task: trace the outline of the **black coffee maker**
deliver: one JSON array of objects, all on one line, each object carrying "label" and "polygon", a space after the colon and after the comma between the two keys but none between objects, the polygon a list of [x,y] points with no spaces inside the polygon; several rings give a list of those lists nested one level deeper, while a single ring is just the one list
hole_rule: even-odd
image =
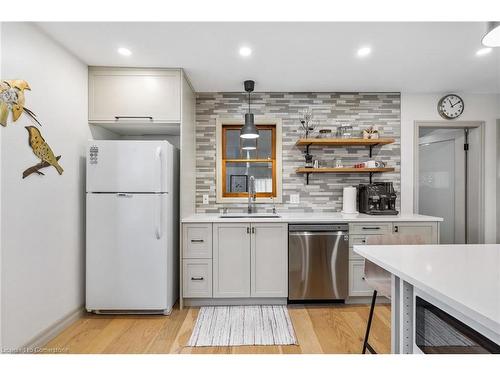
[{"label": "black coffee maker", "polygon": [[372,215],[396,215],[399,213],[396,209],[396,200],[397,196],[394,190],[392,182],[377,182],[370,184],[362,184],[358,185],[357,193],[358,207],[358,212]]}]

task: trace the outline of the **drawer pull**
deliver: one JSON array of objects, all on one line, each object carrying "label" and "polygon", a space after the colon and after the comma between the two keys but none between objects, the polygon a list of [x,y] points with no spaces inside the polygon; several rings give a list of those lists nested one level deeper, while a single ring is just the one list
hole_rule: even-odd
[{"label": "drawer pull", "polygon": [[363,230],[377,230],[382,229],[378,226],[374,227],[362,227]]},{"label": "drawer pull", "polygon": [[191,280],[194,281],[203,281],[204,279],[204,277],[191,277]]},{"label": "drawer pull", "polygon": [[153,117],[151,116],[115,116],[116,121],[117,120],[124,119],[146,119],[153,120]]},{"label": "drawer pull", "polygon": [[202,239],[191,239],[191,242],[194,243],[202,243],[205,241]]},{"label": "drawer pull", "polygon": [[364,277],[363,275],[362,280],[365,281],[365,276]]}]

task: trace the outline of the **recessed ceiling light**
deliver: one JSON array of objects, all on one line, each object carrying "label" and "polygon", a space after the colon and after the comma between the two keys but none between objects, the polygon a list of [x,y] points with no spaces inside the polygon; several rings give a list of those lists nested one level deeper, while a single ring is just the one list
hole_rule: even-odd
[{"label": "recessed ceiling light", "polygon": [[239,49],[239,54],[244,57],[247,57],[251,55],[252,51],[250,47],[248,47],[244,46]]},{"label": "recessed ceiling light", "polygon": [[481,56],[491,53],[492,49],[493,48],[485,47],[487,48],[482,48],[477,51],[476,54],[477,56]]},{"label": "recessed ceiling light", "polygon": [[132,54],[131,50],[128,50],[130,49],[123,47],[121,47],[117,49],[118,53],[124,56],[130,56]]},{"label": "recessed ceiling light", "polygon": [[482,44],[487,47],[499,47],[500,45],[500,21],[496,21],[492,22],[488,22],[487,27],[487,33],[482,39]]},{"label": "recessed ceiling light", "polygon": [[358,48],[357,55],[359,57],[365,57],[371,54],[371,48],[369,47],[363,47],[359,49]]}]

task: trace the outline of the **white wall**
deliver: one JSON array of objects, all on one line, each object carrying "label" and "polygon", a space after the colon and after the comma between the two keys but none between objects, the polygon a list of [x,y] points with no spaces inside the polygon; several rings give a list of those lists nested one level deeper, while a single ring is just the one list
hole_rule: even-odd
[{"label": "white wall", "polygon": [[[496,239],[496,149],[497,145],[496,138],[496,119],[499,115],[498,111],[499,95],[465,94],[457,93],[465,100],[465,111],[458,121],[485,121],[485,127],[485,210],[484,214],[485,232],[485,243],[494,243]],[[402,213],[412,213],[414,209],[413,191],[414,181],[414,133],[415,121],[444,121],[437,112],[437,104],[442,95],[438,94],[418,94],[402,93],[401,100],[401,207]]]},{"label": "white wall", "polygon": [[44,168],[45,176],[32,175],[25,179],[21,178],[23,170],[39,162],[28,145],[28,134],[24,127],[32,124],[24,114],[16,123],[9,123],[7,127],[1,129],[1,176],[2,274],[1,296],[2,304],[1,324],[2,328],[2,344],[4,348],[17,348],[30,341],[46,329],[81,307],[84,301],[84,171],[85,141],[92,137],[87,121],[87,67],[40,31],[37,27],[26,23],[4,23],[2,34],[2,79],[26,79],[33,90],[26,93],[26,106],[35,112],[43,125],[42,133],[56,155],[62,155],[60,162],[65,171],[60,177],[54,168]]}]

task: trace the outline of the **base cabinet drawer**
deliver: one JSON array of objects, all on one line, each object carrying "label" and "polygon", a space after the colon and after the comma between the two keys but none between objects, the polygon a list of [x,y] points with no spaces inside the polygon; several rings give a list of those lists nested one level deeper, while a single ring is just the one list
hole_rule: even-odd
[{"label": "base cabinet drawer", "polygon": [[354,261],[349,261],[349,296],[371,296],[373,292],[373,289],[369,287],[364,278],[364,260],[356,260]]},{"label": "base cabinet drawer", "polygon": [[183,224],[183,258],[212,258],[212,223],[201,223],[199,224]]},{"label": "base cabinet drawer", "polygon": [[183,297],[188,298],[212,298],[212,260],[210,259],[205,260],[201,259],[196,259],[192,260],[188,259],[183,259]]},{"label": "base cabinet drawer", "polygon": [[392,232],[392,222],[375,223],[351,223],[349,226],[349,231],[350,235],[355,234],[383,234]]}]

